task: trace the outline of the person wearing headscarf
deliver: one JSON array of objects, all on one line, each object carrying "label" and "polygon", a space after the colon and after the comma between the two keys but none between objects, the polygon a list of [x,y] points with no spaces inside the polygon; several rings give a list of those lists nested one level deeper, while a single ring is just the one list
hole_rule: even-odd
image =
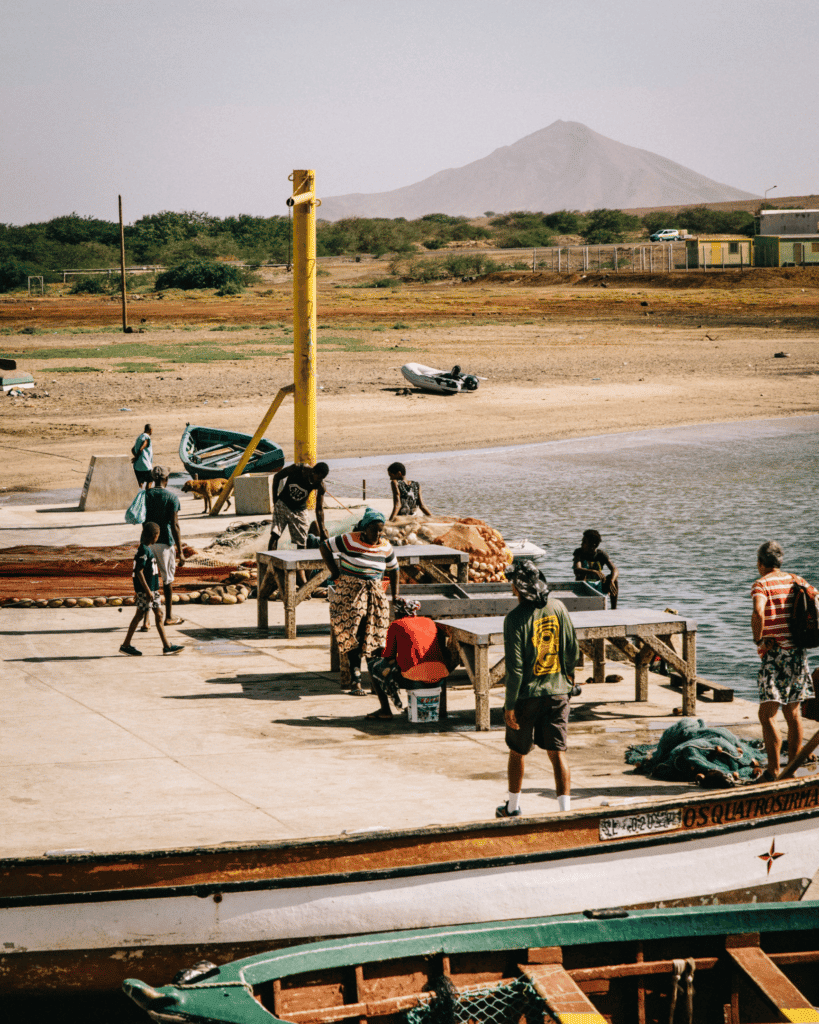
[{"label": "person wearing headscarf", "polygon": [[390,700],[398,710],[403,707],[399,689],[422,689],[436,686],[449,675],[452,666],[445,640],[439,633],[439,628],[431,618],[417,615],[421,602],[399,598],[394,603],[394,620],[388,630],[383,651],[367,661],[374,690],[380,701],[380,708],[367,715],[368,719],[388,719],[392,717]]},{"label": "person wearing headscarf", "polygon": [[330,605],[331,625],[340,654],[342,686],[354,695],[363,695],[360,666],[362,655],[368,658],[383,648],[389,624],[389,606],[383,584],[384,575],[388,575],[393,601],[398,598],[399,584],[398,561],[392,546],[383,535],[385,523],[384,515],[369,507],[352,531],[323,541],[319,549],[334,581]]},{"label": "person wearing headscarf", "polygon": [[506,801],[496,809],[496,818],[515,817],[521,815],[520,798],[526,756],[536,745],[545,750],[553,768],[559,811],[570,810],[570,772],[566,754],[569,703],[579,652],[575,631],[565,605],[550,595],[546,577],[531,560],[522,560],[505,570],[519,604],[504,619],[504,639],[506,674],[506,698],[504,708],[508,754],[508,792]]}]

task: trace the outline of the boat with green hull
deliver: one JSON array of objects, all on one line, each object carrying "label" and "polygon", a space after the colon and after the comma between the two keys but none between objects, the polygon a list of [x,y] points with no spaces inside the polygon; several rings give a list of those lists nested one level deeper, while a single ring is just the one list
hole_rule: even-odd
[{"label": "boat with green hull", "polygon": [[680,1024],[744,1024],[751,1021],[819,1021],[814,1005],[819,999],[819,902],[719,906],[629,912],[617,910],[366,935],[275,950],[220,966],[202,962],[180,973],[172,984],[157,988],[131,978],[124,982],[123,991],[160,1024],[190,1021],[217,1024],[331,1024],[347,1020],[385,1024],[509,1024],[556,1021],[566,1024]]},{"label": "boat with green hull", "polygon": [[[179,456],[188,473],[195,479],[214,479],[230,477],[252,439],[251,435],[228,430],[187,424],[180,441]],[[284,453],[278,445],[265,438],[261,438],[242,473],[264,473],[275,472],[284,466]]]}]

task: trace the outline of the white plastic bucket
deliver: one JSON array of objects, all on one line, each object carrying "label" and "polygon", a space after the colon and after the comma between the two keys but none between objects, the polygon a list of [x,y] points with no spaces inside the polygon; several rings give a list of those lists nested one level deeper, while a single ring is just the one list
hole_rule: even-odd
[{"label": "white plastic bucket", "polygon": [[441,687],[433,687],[408,691],[409,704],[408,711],[408,721],[417,723],[430,722],[437,722],[439,718],[439,711]]}]

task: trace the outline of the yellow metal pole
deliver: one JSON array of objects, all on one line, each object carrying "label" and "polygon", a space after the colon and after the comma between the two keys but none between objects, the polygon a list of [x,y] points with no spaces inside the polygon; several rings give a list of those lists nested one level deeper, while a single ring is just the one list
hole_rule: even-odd
[{"label": "yellow metal pole", "polygon": [[269,426],[275,414],[285,397],[294,392],[294,385],[288,385],[280,389],[241,458],[223,487],[209,514],[213,516],[217,515],[233,489],[235,477],[241,474],[254,452],[259,441]]},{"label": "yellow metal pole", "polygon": [[294,462],[314,464],[317,456],[316,381],[316,222],[315,207],[320,204],[315,195],[315,172],[311,170],[294,170],[292,175],[293,193],[288,203],[293,207],[293,304],[294,336]]}]

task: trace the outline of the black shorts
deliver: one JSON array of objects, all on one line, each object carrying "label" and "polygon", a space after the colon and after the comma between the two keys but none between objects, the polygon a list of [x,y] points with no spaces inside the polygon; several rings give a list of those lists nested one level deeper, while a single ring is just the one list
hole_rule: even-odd
[{"label": "black shorts", "polygon": [[152,470],[146,470],[134,469],[137,480],[140,485],[151,482],[153,478],[152,474]]},{"label": "black shorts", "polygon": [[519,729],[513,730],[507,726],[505,737],[507,748],[525,756],[531,751],[535,745],[545,750],[562,751],[567,750],[567,732],[569,708],[569,697],[565,695],[555,696],[545,694],[541,696],[522,700],[517,702],[514,709]]}]

